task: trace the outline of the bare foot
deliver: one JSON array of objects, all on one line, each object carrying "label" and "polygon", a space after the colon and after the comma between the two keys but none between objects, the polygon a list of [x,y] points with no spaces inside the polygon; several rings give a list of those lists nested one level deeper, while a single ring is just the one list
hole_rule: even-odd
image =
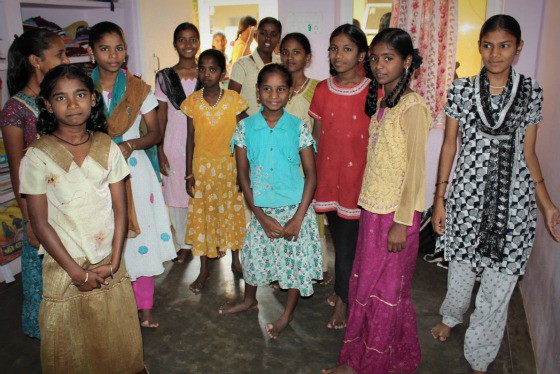
[{"label": "bare foot", "polygon": [[277,338],[286,328],[289,324],[293,318],[294,317],[285,317],[281,316],[279,319],[272,323],[267,323],[266,326],[266,331],[268,335],[271,339],[277,339]]},{"label": "bare foot", "polygon": [[333,282],[334,278],[328,271],[324,272],[323,273],[323,278],[321,282],[319,283],[323,286],[329,285]]},{"label": "bare foot", "polygon": [[204,287],[207,279],[209,278],[210,274],[208,271],[204,271],[206,272],[201,272],[197,278],[189,287],[190,290],[195,294],[197,294],[201,292],[201,291]]},{"label": "bare foot", "polygon": [[270,288],[275,289],[280,289],[280,287],[278,281],[274,281],[269,284],[269,286]]},{"label": "bare foot", "polygon": [[323,374],[336,374],[334,373],[343,374],[355,374],[355,371],[348,366],[349,365],[345,364],[331,368],[321,370]]},{"label": "bare foot", "polygon": [[442,342],[446,341],[446,339],[450,336],[451,328],[451,327],[447,325],[442,322],[441,322],[431,329],[431,333],[435,340],[436,339],[437,339]]},{"label": "bare foot", "polygon": [[480,371],[476,370],[475,371],[474,369],[473,374],[486,374],[487,372]]},{"label": "bare foot", "polygon": [[224,251],[220,251],[220,247],[216,247],[217,253],[217,258],[219,259],[225,256],[226,254],[226,252]]},{"label": "bare foot", "polygon": [[145,309],[140,312],[140,323],[141,327],[150,328],[154,329],[154,328],[158,328],[159,324],[153,316],[152,311],[151,309]]},{"label": "bare foot", "polygon": [[339,296],[337,296],[333,313],[327,325],[327,328],[332,329],[338,330],[342,329],[346,327],[346,323],[347,305]]},{"label": "bare foot", "polygon": [[177,253],[177,257],[172,261],[181,264],[185,261],[186,258],[190,251],[190,249],[185,248],[181,248]]},{"label": "bare foot", "polygon": [[338,297],[336,293],[334,292],[330,294],[326,300],[327,304],[332,307],[334,307],[336,303],[336,301]]},{"label": "bare foot", "polygon": [[237,303],[233,302],[227,302],[221,305],[219,309],[218,313],[222,315],[233,314],[245,311],[256,309],[258,306],[258,302],[255,300],[251,300],[245,301]]}]

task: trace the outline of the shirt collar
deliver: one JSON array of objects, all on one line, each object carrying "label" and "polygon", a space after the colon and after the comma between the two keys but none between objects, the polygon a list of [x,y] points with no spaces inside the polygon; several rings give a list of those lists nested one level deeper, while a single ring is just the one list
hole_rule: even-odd
[{"label": "shirt collar", "polygon": [[[262,114],[264,107],[260,106],[259,111],[256,115],[258,119],[255,126],[256,130],[262,130],[260,129],[270,128],[267,123]],[[283,114],[275,126],[274,129],[281,129],[285,128],[287,120],[286,111],[285,107],[284,109],[283,107]]]}]

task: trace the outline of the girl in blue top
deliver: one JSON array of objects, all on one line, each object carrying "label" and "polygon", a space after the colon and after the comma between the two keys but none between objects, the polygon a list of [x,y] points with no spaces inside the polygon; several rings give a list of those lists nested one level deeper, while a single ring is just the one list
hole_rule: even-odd
[{"label": "girl in blue top", "polygon": [[[244,271],[245,289],[244,301],[236,303],[225,303],[219,310],[220,314],[230,314],[257,308],[256,292],[258,286],[265,286],[276,280],[282,289],[288,289],[288,300],[283,314],[275,322],[265,325],[270,339],[275,339],[290,323],[300,295],[309,296],[313,294],[312,279],[322,279],[322,261],[320,241],[315,213],[310,206],[316,186],[316,177],[314,160],[313,139],[305,123],[300,119],[284,111],[292,85],[291,75],[286,68],[278,64],[268,64],[259,73],[257,83],[257,96],[262,104],[261,111],[239,122],[232,140],[232,147],[235,146],[239,183],[248,204],[253,213],[249,226],[242,253],[242,266]],[[304,169],[305,178],[301,175],[300,164]]]}]

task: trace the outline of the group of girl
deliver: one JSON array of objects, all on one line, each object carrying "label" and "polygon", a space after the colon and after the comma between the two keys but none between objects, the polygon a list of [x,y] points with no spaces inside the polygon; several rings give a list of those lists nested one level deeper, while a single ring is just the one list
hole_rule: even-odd
[{"label": "group of girl", "polygon": [[[219,86],[227,64],[221,51],[207,50],[194,60],[199,47],[198,29],[188,23],[180,25],[173,36],[180,62],[158,74],[155,97],[145,83],[122,70],[127,51],[122,29],[106,21],[91,29],[89,52],[97,65],[91,80],[79,69],[68,65],[54,66],[68,61],[58,35],[37,35],[37,49],[27,52],[17,47],[27,78],[24,84],[10,85],[11,100],[1,119],[13,179],[25,220],[31,223],[25,243],[47,250],[43,261],[44,291],[39,320],[42,334],[41,355],[44,372],[114,370],[118,364],[127,372],[144,371],[140,332],[133,299],[134,294],[142,326],[157,327],[152,315],[154,276],[164,271],[161,263],[175,257],[182,262],[188,244],[201,259],[201,271],[190,290],[200,293],[208,276],[207,260],[233,250],[232,270],[243,271],[245,293],[243,301],[224,303],[218,313],[229,314],[257,308],[256,288],[275,282],[289,293],[285,311],[265,328],[273,340],[291,323],[299,297],[313,294],[313,281],[324,277],[317,213],[326,213],[335,248],[335,308],[327,327],[347,330],[337,366],[324,372],[386,373],[415,371],[422,359],[410,289],[418,247],[420,214],[424,210],[426,145],[431,115],[422,98],[408,87],[422,61],[405,30],[389,28],[379,33],[368,47],[364,33],[353,25],[341,25],[332,32],[328,51],[332,77],[319,83],[307,78],[304,71],[311,57],[309,42],[301,33],[286,34],[280,46],[282,66],[273,53],[281,34],[281,22],[267,16],[257,27],[257,50],[233,64],[229,91]],[[482,286],[465,340],[465,355],[476,372],[485,372],[498,352],[511,290],[526,264],[534,235],[536,199],[546,218],[546,226],[556,241],[560,213],[549,198],[534,150],[537,123],[541,120],[542,93],[536,82],[515,72],[510,65],[523,47],[518,23],[507,15],[491,17],[481,29],[479,47],[485,67],[477,77],[457,80],[450,89],[446,133],[439,167],[433,223],[451,263],[448,294],[441,310],[444,320],[431,331],[436,339],[445,340],[468,306],[476,272],[484,269]],[[453,182],[448,182],[460,128],[462,145]],[[110,344],[103,349],[90,343],[88,331]],[[253,215],[246,230],[243,196]],[[445,208],[442,200],[449,183],[452,188]],[[157,157],[165,181],[161,193]],[[92,223],[86,216],[95,209],[99,219]],[[170,225],[181,250],[176,255]],[[171,223],[163,202],[170,207]]]}]

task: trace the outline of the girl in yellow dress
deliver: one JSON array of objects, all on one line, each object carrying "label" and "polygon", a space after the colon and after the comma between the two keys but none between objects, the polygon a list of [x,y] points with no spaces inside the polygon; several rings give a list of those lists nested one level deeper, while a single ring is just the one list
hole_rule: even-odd
[{"label": "girl in yellow dress", "polygon": [[243,197],[236,183],[237,177],[235,158],[231,155],[230,144],[237,122],[246,117],[245,111],[248,107],[247,101],[236,92],[221,88],[219,83],[226,71],[225,58],[222,53],[216,50],[207,50],[200,54],[198,65],[199,69],[198,78],[202,88],[196,91],[183,102],[181,109],[187,116],[187,144],[186,189],[190,197],[187,218],[189,223],[185,241],[192,246],[193,256],[200,256],[201,268],[199,276],[189,287],[195,294],[201,291],[209,275],[208,258],[222,257],[227,249],[232,250],[232,271],[242,273],[238,250],[242,247],[245,234],[245,222]]}]

